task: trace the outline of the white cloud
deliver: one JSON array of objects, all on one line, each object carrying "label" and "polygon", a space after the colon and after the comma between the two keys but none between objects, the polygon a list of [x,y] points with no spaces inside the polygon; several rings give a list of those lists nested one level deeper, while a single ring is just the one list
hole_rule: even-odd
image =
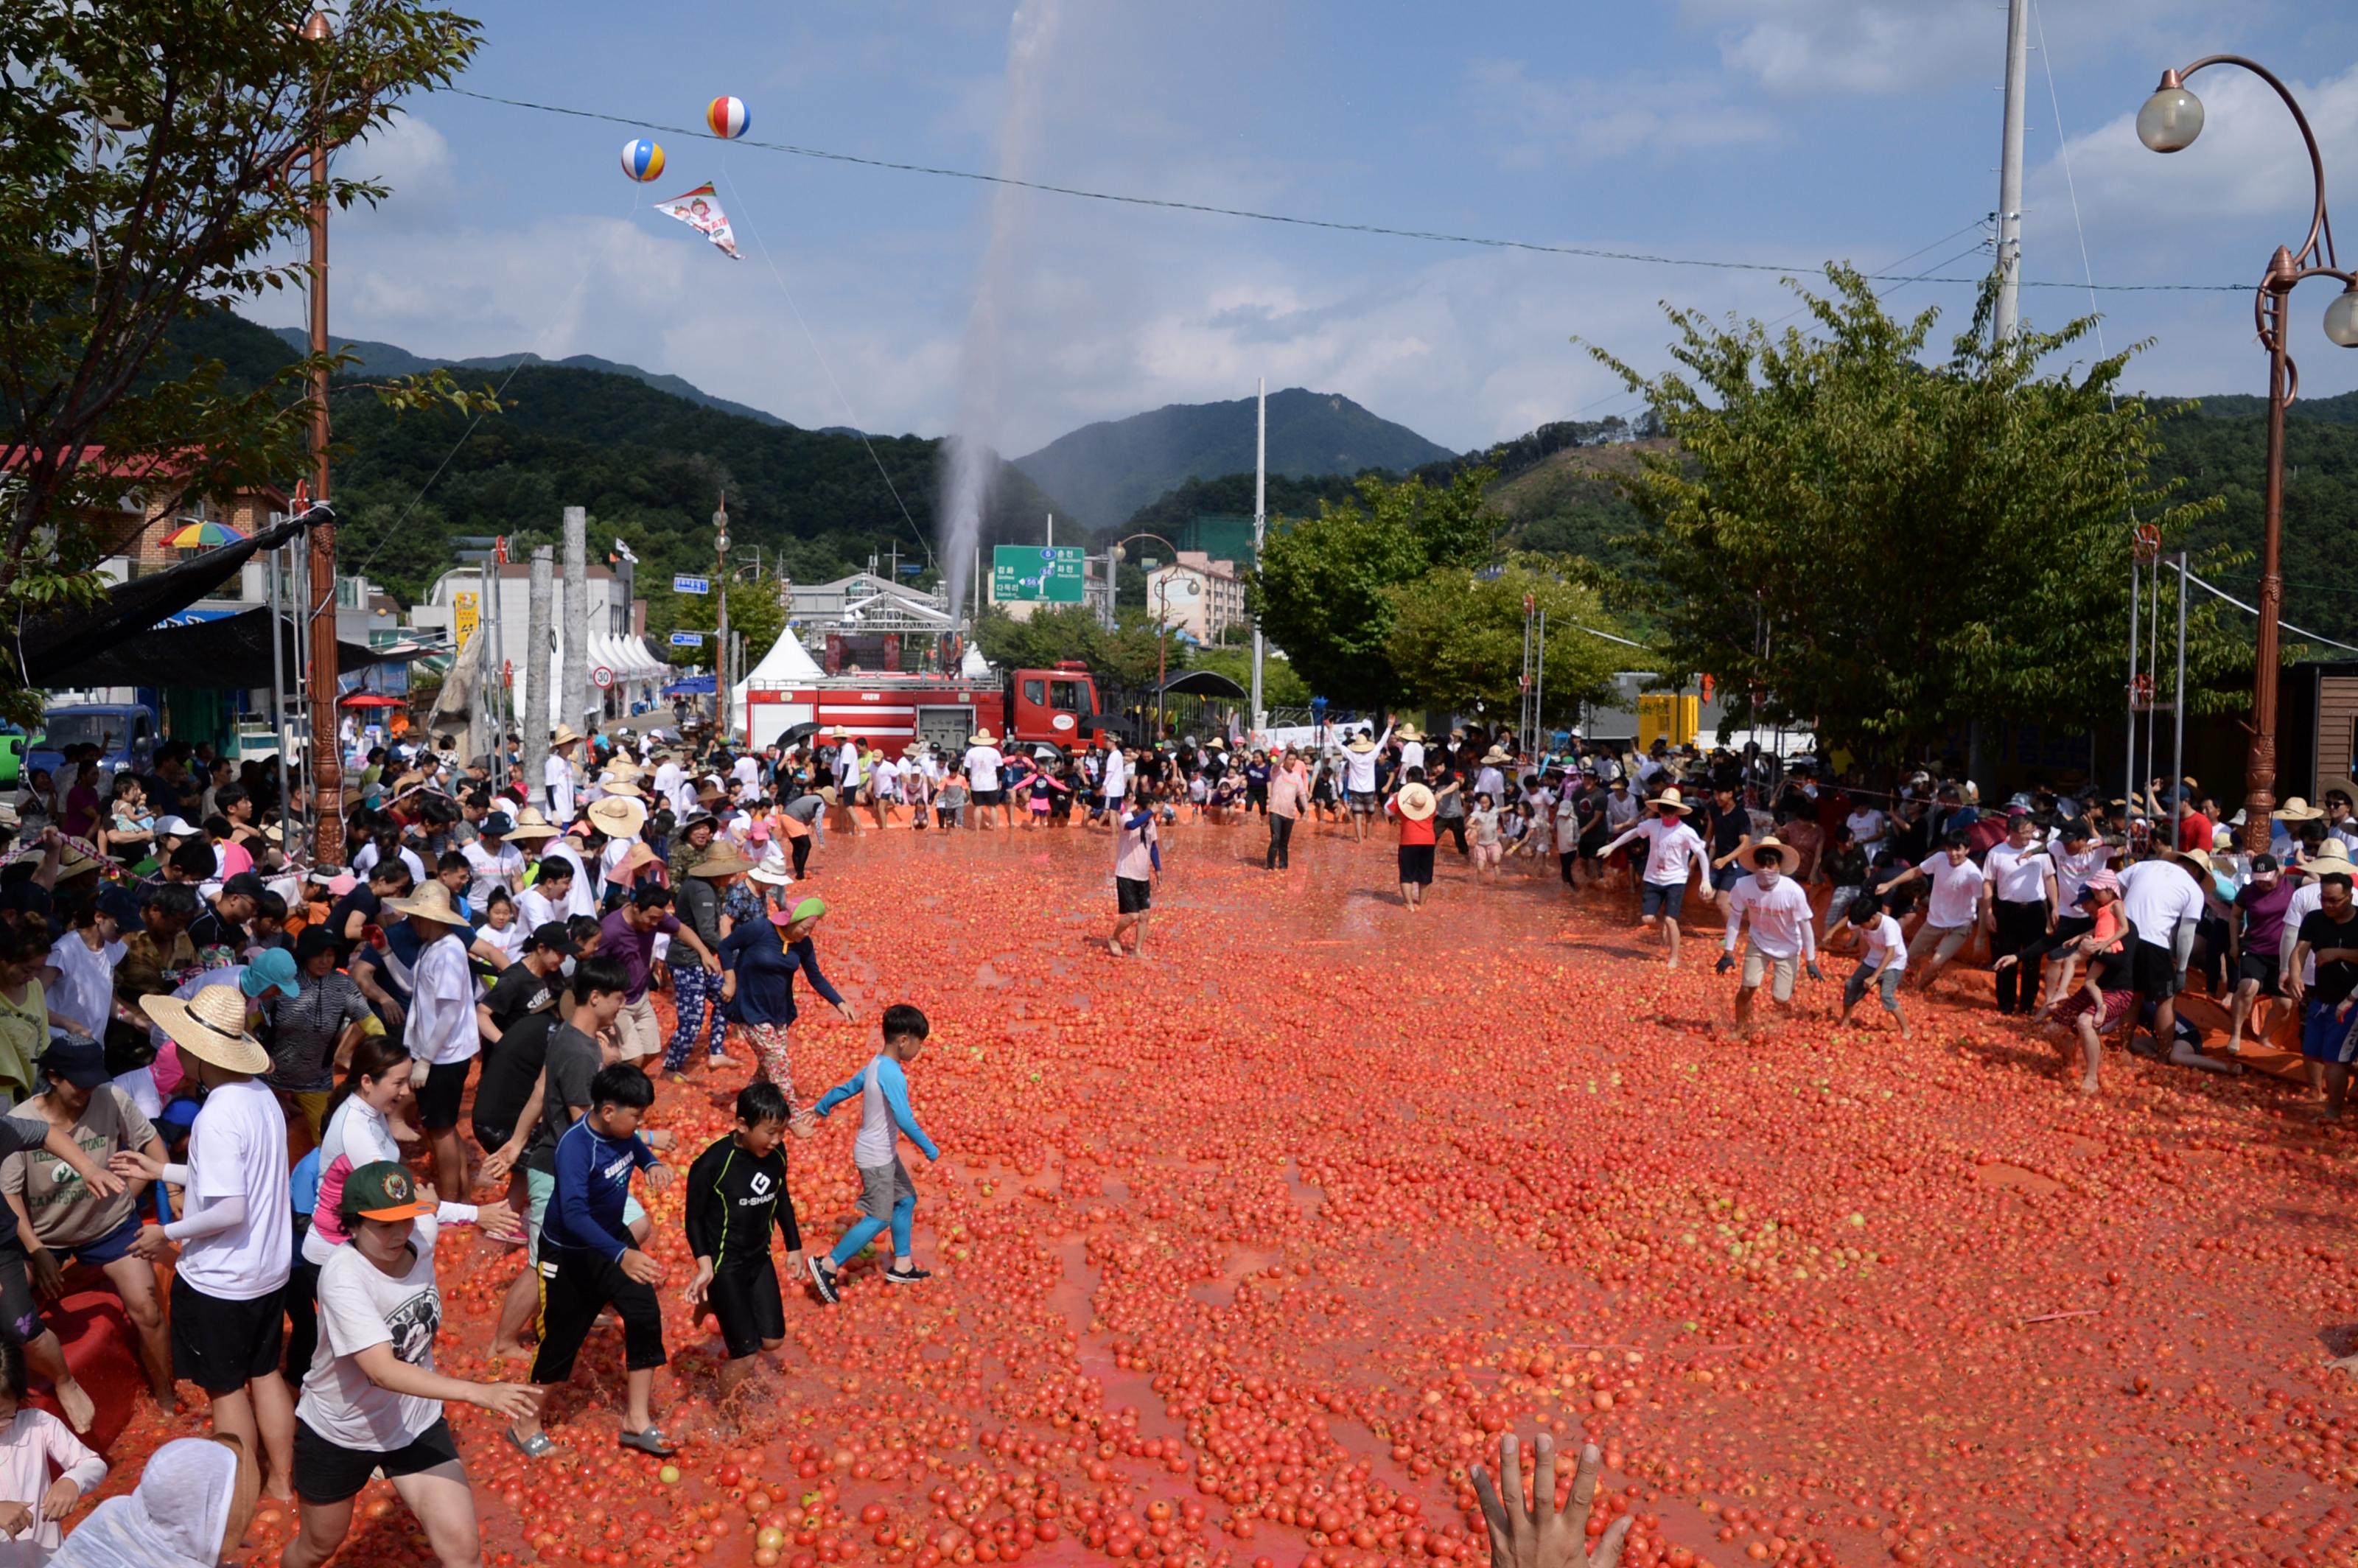
[{"label": "white cloud", "polygon": [[1509,168],[1539,168],[1560,161],[1579,164],[1639,156],[1665,159],[1682,152],[1772,139],[1779,126],[1770,115],[1722,103],[1718,84],[1693,80],[1541,82],[1531,78],[1522,60],[1477,61],[1472,70],[1472,87],[1482,120],[1510,133],[1499,154]]}]

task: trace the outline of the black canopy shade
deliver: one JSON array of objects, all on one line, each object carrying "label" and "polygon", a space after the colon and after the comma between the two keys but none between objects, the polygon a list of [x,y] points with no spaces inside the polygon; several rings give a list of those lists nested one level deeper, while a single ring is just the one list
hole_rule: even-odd
[{"label": "black canopy shade", "polygon": [[1207,669],[1197,669],[1182,673],[1166,679],[1158,689],[1162,695],[1184,695],[1228,700],[1245,700],[1249,695],[1246,689],[1229,677]]},{"label": "black canopy shade", "polygon": [[[49,686],[202,687],[222,689],[267,688],[273,680],[269,610],[261,608],[215,620],[146,631],[102,647],[70,664],[47,665],[38,684]],[[415,656],[415,650],[380,651],[340,641],[338,667],[340,674]],[[297,618],[282,612],[280,619],[280,659],[290,684],[297,668]]]}]

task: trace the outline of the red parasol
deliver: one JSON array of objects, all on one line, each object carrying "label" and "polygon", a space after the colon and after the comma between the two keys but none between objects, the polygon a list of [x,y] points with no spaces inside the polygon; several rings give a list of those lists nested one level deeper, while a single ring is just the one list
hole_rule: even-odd
[{"label": "red parasol", "polygon": [[406,706],[405,700],[378,693],[362,691],[351,694],[340,699],[342,706],[360,708],[398,708]]}]

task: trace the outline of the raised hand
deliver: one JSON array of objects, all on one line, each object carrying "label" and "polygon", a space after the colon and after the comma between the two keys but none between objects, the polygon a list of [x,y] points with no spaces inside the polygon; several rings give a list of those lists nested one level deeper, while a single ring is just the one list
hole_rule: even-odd
[{"label": "raised hand", "polygon": [[1474,1465],[1472,1476],[1489,1535],[1491,1568],[1617,1568],[1632,1519],[1626,1514],[1606,1529],[1594,1553],[1586,1553],[1586,1529],[1602,1459],[1594,1444],[1584,1447],[1567,1507],[1559,1511],[1555,1503],[1556,1459],[1552,1435],[1541,1433],[1536,1440],[1536,1463],[1531,1506],[1524,1505],[1518,1437],[1509,1432],[1500,1437],[1499,1471],[1509,1487],[1504,1499],[1485,1466]]}]

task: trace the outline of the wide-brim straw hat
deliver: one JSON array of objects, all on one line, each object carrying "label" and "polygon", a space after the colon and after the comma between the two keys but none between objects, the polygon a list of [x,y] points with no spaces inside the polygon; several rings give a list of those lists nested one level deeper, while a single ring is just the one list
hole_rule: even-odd
[{"label": "wide-brim straw hat", "polygon": [[607,767],[606,775],[609,782],[626,782],[634,781],[642,776],[643,771],[639,765],[632,762],[626,757],[618,757]]},{"label": "wide-brim straw hat", "polygon": [[747,872],[750,881],[765,885],[779,886],[789,885],[793,881],[786,855],[782,849],[774,848]]},{"label": "wide-brim straw hat", "polygon": [[538,808],[527,806],[520,809],[512,829],[503,836],[503,841],[513,842],[550,838],[560,836],[562,829],[547,822]]},{"label": "wide-brim straw hat", "polygon": [[268,1071],[273,1064],[267,1051],[245,1031],[247,1000],[236,985],[204,986],[188,1001],[167,994],[141,997],[140,1007],[180,1050],[230,1071],[255,1075]]},{"label": "wide-brim straw hat", "polygon": [[1758,870],[1758,856],[1763,850],[1775,849],[1788,860],[1795,854],[1792,847],[1770,834],[1746,847],[1739,856],[1741,862],[1748,869]]},{"label": "wide-brim straw hat", "polygon": [[644,798],[644,792],[630,779],[609,777],[600,781],[599,787],[602,795]]},{"label": "wide-brim straw hat", "polygon": [[2167,851],[2172,858],[2195,864],[2206,874],[2213,874],[2212,861],[2207,850],[2198,848],[2193,849]]},{"label": "wide-brim straw hat", "polygon": [[1403,786],[1395,798],[1395,806],[1401,817],[1413,821],[1422,821],[1432,816],[1436,809],[1436,800],[1432,791],[1422,784],[1412,783]]},{"label": "wide-brim straw hat", "polygon": [[580,741],[585,738],[567,724],[560,723],[552,732],[549,744],[552,750]]},{"label": "wide-brim straw hat", "polygon": [[2302,796],[2288,797],[2282,806],[2269,813],[2274,819],[2285,821],[2305,821],[2316,819],[2323,816],[2323,812],[2309,804]]},{"label": "wide-brim straw hat", "polygon": [[1513,759],[1499,747],[1492,744],[1480,760],[1483,764],[1493,765],[1511,763]]},{"label": "wide-brim straw hat", "polygon": [[978,730],[970,737],[969,745],[991,746],[997,742],[993,733],[987,728]]},{"label": "wide-brim straw hat", "polygon": [[687,875],[703,878],[717,878],[751,872],[757,869],[754,862],[746,860],[730,849],[722,848],[698,861],[687,871]]},{"label": "wide-brim straw hat", "polygon": [[1412,725],[1401,725],[1395,731],[1395,738],[1404,741],[1420,741],[1423,738],[1421,732]]},{"label": "wide-brim straw hat", "polygon": [[400,915],[419,917],[452,925],[465,925],[466,921],[453,904],[449,889],[438,880],[429,880],[417,887],[409,898],[385,901],[384,907]]},{"label": "wide-brim straw hat", "polygon": [[1354,737],[1345,744],[1345,749],[1357,753],[1364,754],[1377,750],[1373,741],[1368,736],[1362,734]]},{"label": "wide-brim straw hat", "polygon": [[2317,854],[2288,869],[2299,874],[2316,876],[2331,871],[2350,876],[2355,869],[2342,843],[2337,838],[2330,838],[2320,849]]},{"label": "wide-brim straw hat", "polygon": [[646,809],[638,799],[622,796],[610,796],[590,804],[586,814],[593,826],[610,838],[634,838],[644,826],[647,816]]},{"label": "wide-brim straw hat", "polygon": [[830,739],[844,740],[850,738],[849,732],[847,727],[841,724],[838,724],[831,727],[827,732]]},{"label": "wide-brim straw hat", "polygon": [[1681,791],[1675,786],[1668,786],[1650,803],[1659,808],[1675,811],[1682,815],[1691,814],[1693,809],[1683,798]]},{"label": "wide-brim straw hat", "polygon": [[660,863],[661,858],[653,847],[642,842],[633,845],[615,869],[613,874],[617,878],[627,878],[641,866]]}]

